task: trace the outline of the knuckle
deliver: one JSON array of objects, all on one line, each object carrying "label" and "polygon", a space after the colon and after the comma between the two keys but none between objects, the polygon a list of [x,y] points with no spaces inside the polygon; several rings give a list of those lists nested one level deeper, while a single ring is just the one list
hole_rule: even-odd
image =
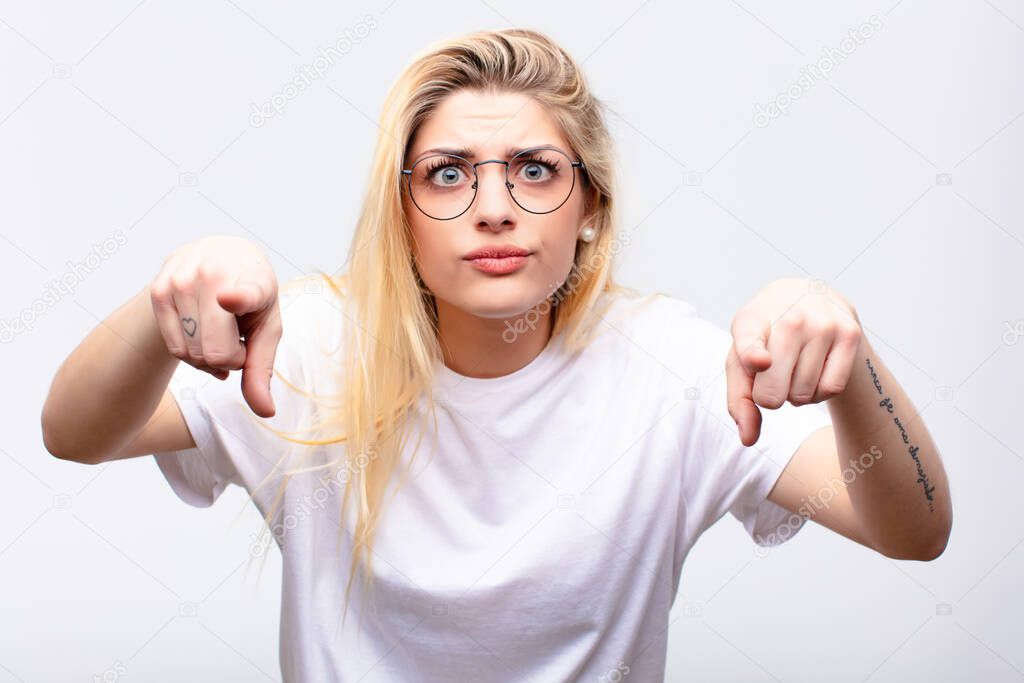
[{"label": "knuckle", "polygon": [[188,352],[186,348],[175,345],[168,345],[168,349],[171,354],[176,358],[180,360],[188,360]]},{"label": "knuckle", "polygon": [[149,288],[150,300],[153,305],[162,305],[168,303],[171,299],[170,281],[166,279],[159,279],[151,284]]},{"label": "knuckle", "polygon": [[207,258],[200,262],[197,268],[197,276],[204,281],[213,281],[222,279],[225,273],[224,267],[220,262],[215,259]]},{"label": "knuckle", "polygon": [[822,384],[820,388],[823,394],[830,396],[835,396],[843,392],[846,384],[845,382],[830,381]]},{"label": "knuckle", "polygon": [[798,406],[804,405],[810,403],[813,398],[813,393],[800,392],[794,393],[790,396],[790,402]]},{"label": "knuckle", "polygon": [[767,389],[762,389],[758,391],[756,390],[755,402],[770,409],[775,409],[783,405],[784,399],[779,392]]},{"label": "knuckle", "polygon": [[775,325],[778,331],[788,334],[798,333],[804,329],[805,323],[802,317],[795,315],[791,315],[778,320]]},{"label": "knuckle", "polygon": [[169,275],[169,282],[172,294],[178,294],[189,295],[193,294],[195,290],[194,277],[190,274],[179,271]]},{"label": "knuckle", "polygon": [[838,335],[850,339],[855,339],[860,337],[862,333],[860,326],[852,320],[847,322],[843,322],[838,325]]}]

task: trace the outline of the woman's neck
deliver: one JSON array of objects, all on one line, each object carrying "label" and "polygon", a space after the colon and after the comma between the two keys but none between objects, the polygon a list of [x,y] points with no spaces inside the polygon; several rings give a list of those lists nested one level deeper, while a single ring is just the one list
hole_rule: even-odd
[{"label": "woman's neck", "polygon": [[441,301],[437,301],[439,337],[445,365],[458,374],[479,378],[493,378],[510,374],[526,366],[543,351],[551,335],[553,320],[552,307],[544,302],[524,313],[513,317],[486,318],[475,315]]}]

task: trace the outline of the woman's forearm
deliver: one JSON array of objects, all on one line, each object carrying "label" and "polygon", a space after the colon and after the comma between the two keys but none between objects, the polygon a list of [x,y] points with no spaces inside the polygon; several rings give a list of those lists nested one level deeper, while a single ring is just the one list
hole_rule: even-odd
[{"label": "woman's forearm", "polygon": [[913,556],[933,556],[938,546],[944,547],[952,522],[952,508],[948,481],[937,447],[919,413],[904,390],[866,338],[862,337],[853,371],[843,393],[827,401],[835,429],[837,446],[843,462],[855,460],[858,454],[874,449],[885,455],[865,473],[846,486],[878,546]]},{"label": "woman's forearm", "polygon": [[148,285],[94,328],[60,366],[52,382],[41,416],[44,442],[49,453],[61,458],[86,463],[97,463],[126,444],[145,424],[155,410],[179,361],[168,350],[155,317]]}]

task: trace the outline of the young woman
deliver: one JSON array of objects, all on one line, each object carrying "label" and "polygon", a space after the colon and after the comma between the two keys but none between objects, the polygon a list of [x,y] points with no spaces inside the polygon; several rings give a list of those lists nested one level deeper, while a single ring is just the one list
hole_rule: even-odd
[{"label": "young woman", "polygon": [[190,505],[209,506],[230,483],[249,490],[283,556],[281,666],[285,681],[662,680],[669,614],[687,553],[704,530],[730,511],[762,548],[787,540],[808,518],[892,558],[928,560],[942,553],[952,522],[948,486],[936,448],[911,402],[865,339],[853,306],[820,283],[788,278],[769,284],[734,318],[731,335],[699,317],[692,305],[661,294],[642,295],[613,283],[611,260],[629,241],[615,217],[614,156],[600,101],[590,93],[578,63],[545,35],[524,29],[476,33],[431,48],[407,67],[385,101],[369,186],[344,275],[300,277],[281,290],[261,250],[240,238],[212,237],[184,246],[167,259],[156,278],[87,337],[59,370],[42,415],[46,445],[58,457],[90,464],[151,453],[175,492]]}]

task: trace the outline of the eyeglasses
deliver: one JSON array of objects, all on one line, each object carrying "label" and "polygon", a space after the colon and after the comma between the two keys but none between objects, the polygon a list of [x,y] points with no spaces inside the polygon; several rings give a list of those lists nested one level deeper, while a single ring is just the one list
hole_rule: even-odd
[{"label": "eyeglasses", "polygon": [[514,202],[526,211],[536,214],[550,213],[561,207],[568,199],[575,185],[576,169],[586,170],[583,161],[571,161],[567,155],[556,147],[542,146],[520,151],[507,161],[494,159],[472,163],[460,156],[449,154],[435,154],[420,159],[409,169],[402,169],[401,174],[405,177],[412,201],[422,213],[435,220],[451,220],[465,213],[473,203],[479,186],[477,167],[491,163],[505,164],[505,186]]}]

